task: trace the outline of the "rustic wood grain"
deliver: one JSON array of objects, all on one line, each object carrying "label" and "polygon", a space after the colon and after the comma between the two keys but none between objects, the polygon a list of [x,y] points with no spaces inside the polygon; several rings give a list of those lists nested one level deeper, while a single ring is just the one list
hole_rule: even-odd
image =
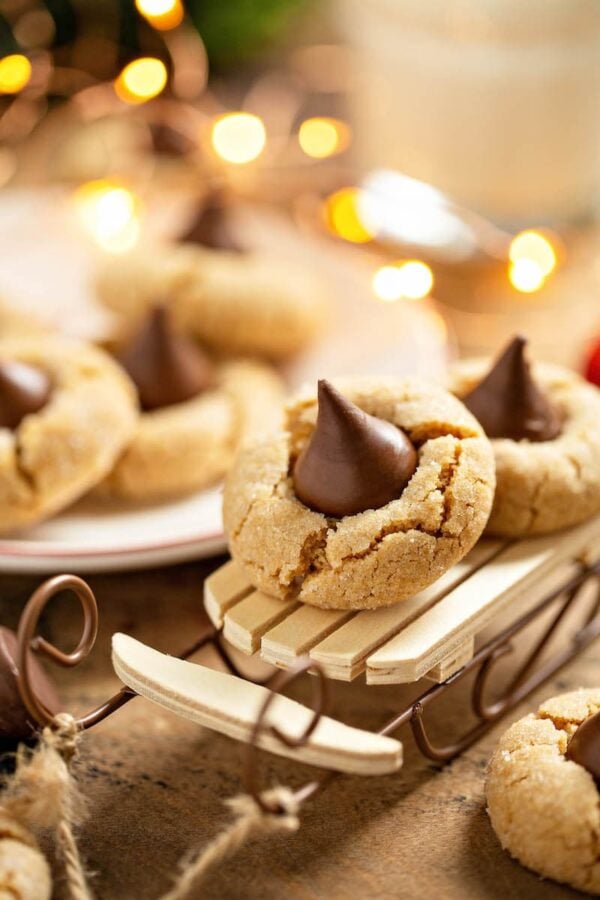
[{"label": "rustic wood grain", "polygon": [[[543,698],[579,686],[600,686],[600,658],[596,644],[542,688],[457,761],[441,770],[419,757],[406,730],[399,734],[405,745],[405,767],[397,774],[374,779],[341,777],[304,808],[300,833],[252,844],[207,880],[201,897],[261,900],[331,900],[335,898],[441,898],[451,900],[515,900],[573,898],[581,895],[538,878],[510,860],[499,847],[484,811],[483,788],[485,766],[499,732]],[[222,801],[240,790],[241,745],[174,716],[142,699],[134,700],[86,736],[76,773],[90,805],[90,816],[79,834],[82,852],[95,875],[93,882],[99,900],[151,900],[165,890],[180,858],[189,848],[206,843],[229,818]],[[203,578],[223,560],[160,570],[89,578],[100,604],[101,626],[95,654],[79,670],[57,673],[66,707],[83,710],[104,699],[118,684],[110,666],[110,635],[120,629],[163,651],[175,653],[188,645],[205,620],[201,599]],[[351,684],[335,683],[332,713],[352,725],[376,727],[414,696],[415,687],[393,686],[366,687],[362,677]],[[14,626],[27,595],[41,580],[0,575],[0,623]],[[78,635],[78,614],[72,600],[59,598],[44,622],[46,635],[71,647]],[[445,732],[465,724],[465,684],[428,715]],[[264,754],[264,781],[299,785],[313,770]],[[310,683],[301,685],[295,695],[306,702],[310,699]],[[258,664],[239,656],[241,666]]]}]

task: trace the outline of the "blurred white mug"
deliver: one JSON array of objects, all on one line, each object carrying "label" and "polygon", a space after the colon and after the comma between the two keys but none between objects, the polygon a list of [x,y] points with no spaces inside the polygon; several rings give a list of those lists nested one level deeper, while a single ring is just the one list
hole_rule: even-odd
[{"label": "blurred white mug", "polygon": [[590,215],[600,181],[600,0],[336,0],[337,19],[343,36],[355,51],[354,89],[350,98],[355,129],[355,154],[362,170],[386,165],[428,182],[449,193],[457,201],[513,228],[531,221],[557,223]]}]

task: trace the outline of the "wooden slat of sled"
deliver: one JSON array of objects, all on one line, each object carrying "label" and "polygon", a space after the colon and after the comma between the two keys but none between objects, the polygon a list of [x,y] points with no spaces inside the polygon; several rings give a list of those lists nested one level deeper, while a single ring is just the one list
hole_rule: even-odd
[{"label": "wooden slat of sled", "polygon": [[[250,738],[255,720],[269,693],[268,689],[227,673],[215,671],[204,666],[165,655],[124,634],[114,634],[113,639],[113,664],[119,679],[139,694],[185,718],[246,743]],[[258,743],[264,749],[310,764],[352,774],[379,775],[396,771],[402,765],[402,744],[394,739],[358,729],[324,716],[303,748],[288,748],[267,732],[261,733]],[[311,720],[313,711],[284,696],[279,696],[269,708],[268,720],[289,735],[300,735]]]},{"label": "wooden slat of sled", "polygon": [[326,610],[306,605],[301,605],[262,637],[260,653],[263,660],[277,666],[289,666],[299,657],[306,654],[308,650],[353,616],[352,610]]},{"label": "wooden slat of sled", "polygon": [[223,618],[226,612],[246,596],[254,590],[242,568],[234,560],[230,560],[207,578],[204,585],[204,604],[207,613],[214,626],[220,629],[223,625]]},{"label": "wooden slat of sled", "polygon": [[[271,664],[285,667],[336,631],[349,620],[358,615],[348,610],[327,610],[281,601],[259,592],[255,592],[234,604],[224,616],[224,634],[235,647],[247,653],[255,653],[261,640],[261,657]],[[426,591],[414,598],[395,607],[358,614],[363,619],[353,631],[357,636],[355,652],[360,663],[349,669],[342,665],[340,672],[330,673],[347,681],[364,669],[364,661],[368,653],[418,614],[420,610],[431,603],[505,546],[500,541],[485,541],[475,548],[466,560],[458,564]],[[371,642],[365,646],[365,633]],[[345,648],[349,644],[344,636]],[[374,635],[379,636],[373,645]]]},{"label": "wooden slat of sled", "polygon": [[297,608],[298,604],[294,602],[272,597],[260,591],[255,591],[234,606],[224,615],[223,633],[227,640],[236,648],[248,654],[252,654],[257,651],[263,634],[279,622]]},{"label": "wooden slat of sled", "polygon": [[443,659],[426,674],[426,678],[437,683],[441,683],[458,671],[471,660],[474,654],[475,644],[475,638],[471,637],[465,642],[461,644]]},{"label": "wooden slat of sled", "polygon": [[479,646],[491,639],[502,630],[514,622],[516,615],[524,615],[545,597],[562,584],[568,583],[580,570],[579,564],[572,559],[563,561],[529,586],[525,591],[520,591],[517,600],[509,605],[503,606],[483,628],[477,632],[476,640]]},{"label": "wooden slat of sled", "polygon": [[490,619],[509,603],[517,600],[520,594],[559,566],[566,559],[576,557],[592,542],[600,540],[600,517],[559,535],[553,534],[546,537],[526,539],[510,545],[493,560],[440,600],[431,608],[367,658],[367,681],[372,684],[414,682],[431,670],[461,644],[481,630]]},{"label": "wooden slat of sled", "polygon": [[339,680],[350,681],[365,670],[368,655],[409,624],[449,591],[484,565],[506,546],[506,542],[486,540],[479,543],[466,558],[457,564],[432,585],[413,597],[394,606],[359,613],[314,647],[310,653],[311,658],[322,665],[326,674]]}]

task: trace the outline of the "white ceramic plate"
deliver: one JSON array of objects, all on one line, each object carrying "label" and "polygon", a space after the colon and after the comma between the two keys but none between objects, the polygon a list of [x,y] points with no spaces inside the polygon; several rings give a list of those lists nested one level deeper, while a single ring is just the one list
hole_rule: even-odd
[{"label": "white ceramic plate", "polygon": [[12,538],[0,539],[0,571],[19,573],[95,572],[142,568],[165,565],[218,554],[227,548],[221,521],[221,489],[216,488],[160,505],[136,507],[101,504],[88,498],[59,515]]},{"label": "white ceramic plate", "polygon": [[[329,283],[334,306],[332,324],[327,335],[287,369],[286,377],[291,387],[320,377],[364,373],[440,375],[444,367],[447,344],[444,322],[432,303],[385,304],[374,300],[370,283],[376,260],[309,235],[300,235],[282,219],[248,210],[240,220],[241,230],[250,232],[254,242],[268,246],[272,252],[309,261]],[[157,506],[130,507],[100,506],[88,499],[48,521],[11,537],[0,538],[0,572],[41,573],[111,571],[163,565],[213,555],[226,549],[220,511],[220,489],[215,489]],[[51,325],[83,337],[103,337],[110,329],[110,318],[95,304],[89,281],[95,250],[78,225],[68,195],[56,189],[31,191],[17,189],[0,192],[0,295],[22,311],[38,314]]]}]

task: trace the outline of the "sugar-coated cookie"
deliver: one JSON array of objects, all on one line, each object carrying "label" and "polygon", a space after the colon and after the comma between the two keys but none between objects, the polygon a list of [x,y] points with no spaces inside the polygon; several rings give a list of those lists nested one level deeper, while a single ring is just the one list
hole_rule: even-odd
[{"label": "sugar-coated cookie", "polygon": [[136,385],[142,409],[134,435],[109,475],[97,489],[100,494],[138,500],[150,500],[188,492],[208,486],[223,476],[229,467],[240,441],[259,431],[269,432],[280,424],[283,391],[280,379],[269,366],[251,361],[213,362],[192,341],[173,331],[165,307],[157,307],[136,336],[121,353],[120,360]]},{"label": "sugar-coated cookie", "polygon": [[459,363],[451,374],[451,388],[479,418],[492,442],[496,463],[497,488],[486,532],[500,536],[516,537],[545,533],[577,524],[600,511],[600,391],[569,370],[554,365],[538,364],[530,368],[524,356],[525,341],[515,338],[493,367],[490,360],[469,360]]},{"label": "sugar-coated cookie", "polygon": [[411,596],[432,582],[469,551],[482,532],[491,508],[494,489],[494,466],[492,449],[479,424],[457,399],[439,387],[417,379],[359,379],[336,382],[336,387],[320,381],[318,400],[314,392],[304,393],[288,406],[285,431],[245,446],[227,479],[224,496],[224,519],[233,558],[244,567],[251,582],[258,588],[278,597],[296,596],[300,601],[320,607],[357,609],[387,606]]},{"label": "sugar-coated cookie", "polygon": [[[586,689],[554,697],[542,704],[536,713],[527,716],[511,726],[500,740],[491,760],[486,787],[488,810],[492,825],[503,847],[524,865],[540,874],[596,895],[600,895],[600,797],[590,758],[600,760],[600,728],[592,718],[600,709],[600,689]],[[582,747],[582,735],[587,746]]]},{"label": "sugar-coated cookie", "polygon": [[326,306],[321,285],[311,271],[259,252],[240,253],[211,250],[195,244],[163,244],[148,247],[111,259],[98,273],[96,284],[99,297],[104,304],[119,315],[126,329],[133,332],[150,308],[158,302],[167,302],[177,325],[202,342],[207,348],[229,354],[258,355],[276,359],[284,358],[306,347],[322,330]]},{"label": "sugar-coated cookie", "polygon": [[44,519],[69,504],[91,488],[109,472],[116,459],[133,435],[138,416],[135,392],[130,380],[118,365],[104,352],[89,345],[48,335],[7,339],[0,343],[0,531],[7,532]]}]

